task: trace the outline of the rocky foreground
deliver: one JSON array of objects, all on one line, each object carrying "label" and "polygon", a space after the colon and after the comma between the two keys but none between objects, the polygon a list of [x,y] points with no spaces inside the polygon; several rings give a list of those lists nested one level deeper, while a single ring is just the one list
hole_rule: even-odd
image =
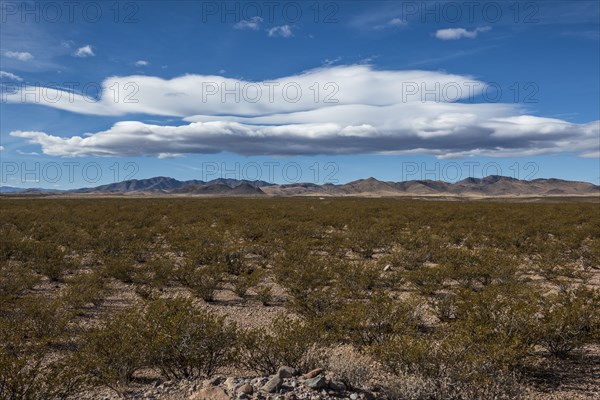
[{"label": "rocky foreground", "polygon": [[[301,375],[291,367],[281,367],[276,374],[269,377],[246,378],[218,377],[202,381],[188,381],[166,382],[142,393],[127,397],[134,399],[142,399],[146,400],[157,399],[208,400],[251,399],[256,400],[292,400],[341,399],[360,400],[381,399],[386,397],[376,391],[351,390],[342,382],[333,380],[328,372],[322,369],[316,369]],[[108,399],[111,397],[102,397]]]}]

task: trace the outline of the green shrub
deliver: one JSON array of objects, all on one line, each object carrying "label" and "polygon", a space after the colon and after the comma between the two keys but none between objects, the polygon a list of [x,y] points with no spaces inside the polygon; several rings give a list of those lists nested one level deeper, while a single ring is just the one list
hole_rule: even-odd
[{"label": "green shrub", "polygon": [[257,285],[260,281],[264,274],[261,270],[256,269],[249,273],[248,272],[239,274],[235,279],[233,283],[233,290],[235,294],[241,298],[245,297],[248,289]]},{"label": "green shrub", "polygon": [[31,270],[24,266],[20,266],[15,263],[8,263],[4,265],[0,265],[0,310],[9,305],[16,299],[27,291],[31,289],[39,282],[39,278],[34,275]]},{"label": "green shrub", "polygon": [[72,268],[72,263],[66,259],[62,251],[58,248],[55,245],[43,242],[36,243],[36,253],[35,258],[33,261],[37,272],[45,276],[52,281],[57,281],[61,280],[64,273]]},{"label": "green shrub", "polygon": [[138,307],[132,307],[117,313],[108,320],[104,326],[90,330],[83,339],[84,344],[78,355],[78,363],[88,378],[88,383],[94,386],[107,386],[123,396],[133,377],[134,373],[146,365],[148,356],[148,343],[144,333],[143,316]]},{"label": "green shrub", "polygon": [[3,399],[12,400],[45,400],[49,399],[62,400],[77,394],[83,387],[83,379],[70,357],[57,358],[51,356],[47,349],[39,345],[23,345],[23,338],[7,338],[6,335],[1,335],[0,348],[0,393]]},{"label": "green shrub", "polygon": [[158,368],[167,379],[196,378],[201,376],[210,377],[220,368],[229,364],[235,355],[236,341],[237,335],[235,325],[226,324],[223,317],[218,317],[195,308],[190,300],[178,298],[169,300],[161,299],[149,303],[144,312],[144,329],[149,349],[149,357],[148,361],[151,366]]},{"label": "green shrub", "polygon": [[197,296],[208,302],[213,302],[215,293],[221,286],[224,280],[224,267],[220,264],[213,264],[206,266],[201,265],[194,261],[188,260],[181,265],[174,273],[176,280],[183,285],[187,287]]},{"label": "green shrub", "polygon": [[265,306],[269,306],[273,300],[272,287],[271,285],[263,284],[258,287],[255,291],[257,296],[257,299]]},{"label": "green shrub", "polygon": [[100,273],[96,272],[78,274],[67,281],[68,285],[62,296],[62,300],[74,308],[82,308],[89,304],[98,307],[103,301],[108,288],[104,279]]},{"label": "green shrub", "polygon": [[395,301],[385,294],[378,292],[373,295],[366,301],[353,301],[342,306],[334,315],[333,320],[328,323],[336,331],[339,338],[360,348],[383,343],[398,335],[408,332],[414,332],[421,323],[418,305],[413,301]]},{"label": "green shrub", "polygon": [[584,288],[583,286],[575,289],[571,289],[543,297],[541,301],[541,317],[536,327],[536,331],[539,342],[548,352],[557,357],[564,357],[568,355],[574,350],[594,341],[600,337],[600,317],[598,311],[600,307],[600,293],[596,290]]},{"label": "green shrub", "polygon": [[247,369],[260,374],[266,375],[275,373],[280,366],[284,365],[299,368],[306,353],[314,344],[323,340],[318,327],[306,323],[298,319],[292,318],[281,313],[272,323],[268,329],[262,328],[251,329],[240,333],[240,344],[241,348],[240,363]]},{"label": "green shrub", "polygon": [[133,282],[134,280],[135,269],[133,260],[126,256],[119,255],[115,256],[110,256],[105,258],[104,261],[103,273],[107,276],[128,284]]}]

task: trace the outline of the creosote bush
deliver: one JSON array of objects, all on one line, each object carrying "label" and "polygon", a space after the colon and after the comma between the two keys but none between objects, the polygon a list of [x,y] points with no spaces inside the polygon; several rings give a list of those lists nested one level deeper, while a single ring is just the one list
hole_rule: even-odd
[{"label": "creosote bush", "polygon": [[106,325],[89,331],[85,337],[85,344],[80,353],[80,362],[93,385],[107,386],[120,394],[124,394],[128,384],[132,381],[136,372],[144,368],[155,368],[167,379],[193,378],[210,376],[220,368],[229,364],[235,354],[237,333],[236,325],[226,324],[223,317],[219,317],[196,308],[190,299],[176,298],[174,299],[158,299],[123,310],[111,318]]},{"label": "creosote bush", "polygon": [[324,338],[320,336],[318,328],[301,320],[280,314],[267,329],[251,329],[240,333],[240,345],[241,349],[240,362],[245,368],[260,374],[274,374],[280,366],[285,365],[301,370],[303,357],[314,344],[323,342]]},{"label": "creosote bush", "polygon": [[547,295],[541,299],[541,317],[536,328],[537,335],[540,345],[553,355],[559,357],[565,357],[575,350],[600,339],[600,292],[582,287],[568,289],[559,293]]}]

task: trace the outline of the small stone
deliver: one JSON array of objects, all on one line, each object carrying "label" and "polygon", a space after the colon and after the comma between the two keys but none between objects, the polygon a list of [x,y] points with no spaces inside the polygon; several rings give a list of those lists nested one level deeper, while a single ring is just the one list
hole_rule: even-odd
[{"label": "small stone", "polygon": [[384,272],[387,272],[391,270],[391,264],[387,264],[383,269]]},{"label": "small stone", "polygon": [[310,388],[315,390],[323,388],[327,386],[327,382],[324,376],[320,374],[312,378],[308,379],[304,381],[304,385]]},{"label": "small stone", "polygon": [[229,395],[225,391],[225,390],[219,387],[211,386],[213,387],[206,387],[195,393],[190,396],[188,400],[230,400]]},{"label": "small stone", "polygon": [[342,392],[346,390],[346,387],[344,383],[343,382],[331,381],[330,381],[328,386],[329,386],[330,389],[336,392]]},{"label": "small stone", "polygon": [[281,387],[283,380],[278,375],[274,375],[274,376],[270,378],[268,382],[260,389],[263,391],[269,393],[277,393]]},{"label": "small stone", "polygon": [[323,369],[321,368],[317,368],[304,374],[303,377],[305,379],[310,379],[315,377],[323,372]]},{"label": "small stone", "polygon": [[235,387],[235,379],[231,377],[228,377],[225,381],[224,383],[227,390],[227,391],[232,392],[234,391]]},{"label": "small stone", "polygon": [[350,395],[350,399],[353,400],[358,400],[359,398],[358,394],[357,393],[353,393]]},{"label": "small stone", "polygon": [[246,383],[237,388],[237,392],[239,393],[246,394],[248,395],[253,393],[253,386],[248,383]]},{"label": "small stone", "polygon": [[286,378],[290,378],[296,374],[296,370],[294,368],[287,366],[283,366],[281,367],[280,367],[277,373],[278,376],[283,379]]}]

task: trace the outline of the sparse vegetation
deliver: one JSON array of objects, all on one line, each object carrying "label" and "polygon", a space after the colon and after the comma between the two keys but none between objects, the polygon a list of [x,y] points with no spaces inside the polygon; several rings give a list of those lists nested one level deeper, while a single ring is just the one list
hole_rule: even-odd
[{"label": "sparse vegetation", "polygon": [[[600,294],[598,290],[600,219],[596,203],[425,202],[393,199],[127,199],[0,199],[0,397],[10,399],[62,399],[101,385],[123,394],[148,371],[167,380],[207,378],[227,368],[272,375],[282,364],[297,368],[324,367],[348,387],[359,389],[375,378],[373,367],[388,378],[386,388],[389,398],[426,399],[517,398],[531,381],[544,374],[545,365],[566,363],[571,355],[598,352],[600,340]],[[229,303],[269,316],[257,325],[227,313]]]}]

